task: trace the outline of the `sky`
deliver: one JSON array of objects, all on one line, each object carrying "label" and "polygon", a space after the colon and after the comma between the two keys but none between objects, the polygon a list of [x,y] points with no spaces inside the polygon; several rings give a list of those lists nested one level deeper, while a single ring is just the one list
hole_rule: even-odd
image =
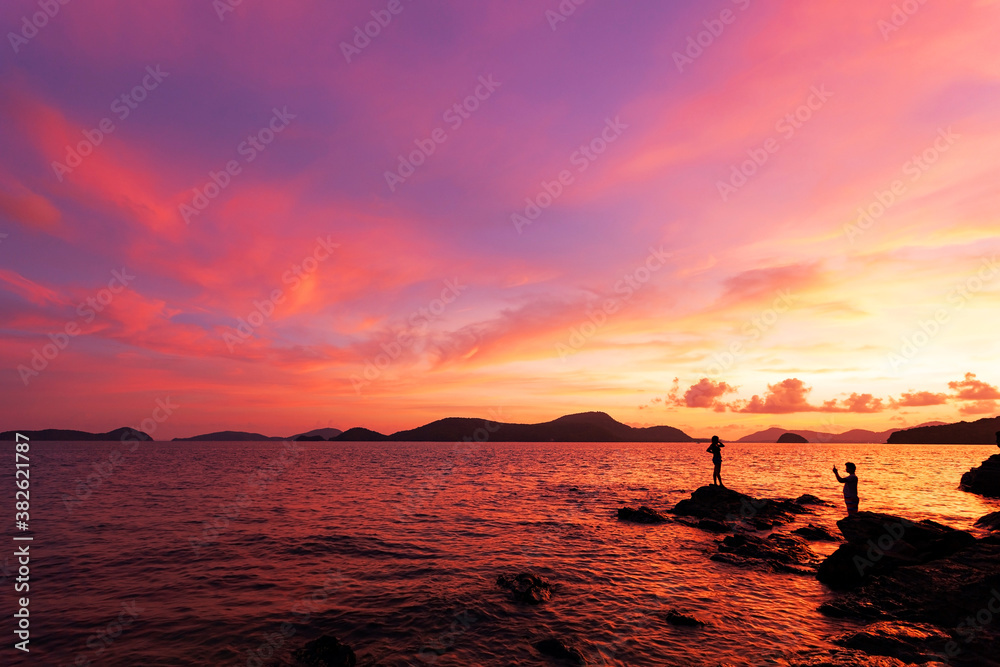
[{"label": "sky", "polygon": [[992,417],[1000,412],[1000,284],[997,155],[1000,151],[1000,3],[993,0],[807,3],[728,0],[678,2],[389,0],[329,2],[58,2],[10,0],[0,10],[0,369],[0,429],[141,427],[159,440],[225,429],[288,435],[319,427],[366,427],[388,433],[450,415],[529,423],[596,409],[632,425],[670,424],[696,436],[736,437],[771,426],[840,432]]}]

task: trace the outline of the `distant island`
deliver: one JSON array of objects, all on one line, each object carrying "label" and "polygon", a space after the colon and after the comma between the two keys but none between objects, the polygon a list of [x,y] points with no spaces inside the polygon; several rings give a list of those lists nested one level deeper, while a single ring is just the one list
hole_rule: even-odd
[{"label": "distant island", "polygon": [[0,441],[14,441],[18,432],[30,440],[41,441],[149,441],[153,440],[148,434],[128,427],[122,427],[106,433],[92,433],[78,430],[62,429],[26,430],[0,432]]},{"label": "distant island", "polygon": [[927,425],[899,431],[891,434],[888,439],[888,444],[996,444],[996,432],[1000,430],[1000,417],[978,419],[973,422],[963,421],[951,424]]},{"label": "distant island", "polygon": [[[637,442],[641,443],[704,442],[705,438],[693,438],[681,430],[670,426],[634,427],[619,422],[605,412],[587,412],[568,415],[546,422],[531,424],[495,422],[486,419],[453,417],[437,420],[418,427],[386,435],[364,427],[354,427],[342,432],[334,428],[320,428],[286,437],[239,431],[222,431],[172,439],[176,442],[215,441],[309,441],[364,442],[378,441],[441,442],[481,441],[506,442]],[[790,430],[774,427],[751,434],[734,441],[738,443],[856,444],[877,443],[900,444],[993,444],[1000,425],[1000,416],[971,422],[946,423],[932,422],[908,429],[892,429],[882,432],[855,428],[838,434],[807,430]],[[17,432],[37,441],[153,441],[147,433],[123,426],[107,433],[92,433],[78,430],[58,429],[7,431],[0,433],[0,441],[13,441]]]}]

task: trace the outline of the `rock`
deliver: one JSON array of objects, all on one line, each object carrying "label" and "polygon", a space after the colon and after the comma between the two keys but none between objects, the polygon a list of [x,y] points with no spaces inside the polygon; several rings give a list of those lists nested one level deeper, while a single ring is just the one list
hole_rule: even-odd
[{"label": "rock", "polygon": [[791,533],[812,541],[827,541],[834,542],[839,541],[839,538],[826,529],[809,523],[808,525],[794,529]]},{"label": "rock", "polygon": [[618,519],[621,520],[647,524],[662,523],[668,521],[668,517],[655,510],[646,506],[641,506],[638,510],[628,507],[623,507],[618,510]]},{"label": "rock", "polygon": [[968,472],[962,475],[960,486],[963,490],[990,497],[1000,498],[1000,453],[989,457],[978,467],[973,468]]},{"label": "rock", "polygon": [[816,505],[829,506],[833,504],[824,500],[823,500],[816,496],[811,494],[803,494],[794,500],[795,503],[801,505]]},{"label": "rock", "polygon": [[970,534],[927,520],[915,523],[892,515],[869,512],[860,512],[836,522],[848,543],[842,545],[820,565],[817,576],[821,582],[834,589],[848,589],[860,584],[868,577],[890,572],[901,566],[920,564],[948,556],[975,543],[975,538]]},{"label": "rock", "polygon": [[995,531],[996,530],[1000,530],[1000,511],[985,515],[975,522],[975,526]]},{"label": "rock", "polygon": [[356,667],[356,657],[353,651],[349,646],[342,644],[335,637],[324,635],[317,639],[309,642],[295,651],[294,655],[300,664],[312,667]]},{"label": "rock", "polygon": [[796,433],[786,432],[777,438],[777,443],[808,443],[808,440],[804,437]]},{"label": "rock", "polygon": [[[893,657],[872,656],[862,651],[852,650],[840,650],[838,651],[811,651],[806,654],[793,658],[787,663],[789,667],[916,667],[911,663],[907,663]],[[945,663],[934,662],[926,663],[919,667],[948,667]]]},{"label": "rock", "polygon": [[585,658],[577,649],[566,646],[560,639],[553,637],[549,637],[532,643],[534,648],[544,655],[566,661],[571,664],[581,665],[587,664]]},{"label": "rock", "polygon": [[857,632],[848,633],[833,639],[834,643],[844,647],[863,651],[871,655],[888,656],[911,662],[923,663],[941,658],[947,644],[952,641],[952,636],[929,624],[918,624],[893,621],[881,621],[869,625]]},{"label": "rock", "polygon": [[732,528],[728,525],[720,521],[709,518],[701,518],[695,525],[699,528],[711,532],[722,533],[731,532]]},{"label": "rock", "polygon": [[669,623],[676,626],[695,627],[704,627],[706,623],[694,617],[679,612],[671,608],[665,615],[665,620]]},{"label": "rock", "polygon": [[913,624],[930,624],[953,635],[956,643],[945,642],[936,652],[946,652],[952,647],[950,664],[957,666],[972,665],[995,665],[996,656],[1000,655],[1000,610],[1000,590],[1000,535],[993,534],[947,557],[916,565],[908,565],[873,578],[835,602],[822,605],[820,610],[823,615],[874,621],[901,621]]},{"label": "rock", "polygon": [[719,553],[712,556],[711,560],[742,566],[762,566],[772,571],[802,574],[813,574],[819,559],[803,539],[795,536],[772,534],[762,538],[751,535],[738,534],[725,537],[718,545]]},{"label": "rock", "polygon": [[782,525],[794,520],[796,515],[811,511],[801,505],[789,500],[758,499],[721,486],[710,485],[699,488],[692,493],[689,499],[681,500],[670,512],[675,515],[688,516],[727,522],[745,521],[759,530],[768,530],[778,525]]},{"label": "rock", "polygon": [[539,604],[551,599],[554,588],[550,583],[541,577],[532,573],[523,572],[516,575],[510,575],[502,574],[497,577],[496,585],[501,588],[507,590],[514,601],[525,604]]}]

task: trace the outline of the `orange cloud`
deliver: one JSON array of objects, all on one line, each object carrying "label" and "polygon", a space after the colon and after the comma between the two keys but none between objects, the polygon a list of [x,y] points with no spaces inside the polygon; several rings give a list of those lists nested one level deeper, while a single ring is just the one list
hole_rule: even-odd
[{"label": "orange cloud", "polygon": [[974,400],[979,401],[1000,399],[1000,390],[995,386],[976,379],[976,374],[970,372],[965,374],[965,379],[961,381],[949,382],[947,386],[956,392],[955,398],[962,400]]}]

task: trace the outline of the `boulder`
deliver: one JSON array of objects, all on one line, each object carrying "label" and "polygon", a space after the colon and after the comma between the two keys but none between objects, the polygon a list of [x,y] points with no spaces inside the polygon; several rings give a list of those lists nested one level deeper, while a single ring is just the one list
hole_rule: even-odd
[{"label": "boulder", "polygon": [[673,514],[733,523],[743,521],[760,530],[765,530],[794,521],[794,516],[811,511],[802,505],[790,500],[759,499],[718,485],[707,485],[699,488],[692,493],[690,498],[682,500],[669,511]]},{"label": "boulder", "polygon": [[1000,453],[991,456],[979,466],[962,475],[960,487],[966,491],[989,497],[1000,498]]},{"label": "boulder", "polygon": [[554,637],[549,637],[533,643],[533,647],[542,654],[551,657],[576,665],[585,665],[586,661],[583,655],[577,649],[567,646],[560,640]]},{"label": "boulder", "polygon": [[665,620],[669,623],[676,626],[693,627],[704,627],[706,623],[692,616],[681,613],[671,608],[665,615]]},{"label": "boulder", "polygon": [[554,588],[550,583],[540,576],[527,572],[523,572],[516,575],[501,574],[497,576],[496,585],[508,592],[512,600],[519,603],[536,605],[551,599]]},{"label": "boulder", "polygon": [[299,664],[311,667],[356,667],[356,656],[352,649],[348,646],[339,642],[334,636],[324,635],[317,639],[309,642],[295,651],[294,655]]},{"label": "boulder", "polygon": [[620,520],[647,524],[662,523],[668,521],[668,517],[657,511],[646,506],[641,506],[638,510],[628,507],[623,507],[618,510],[618,519]]},{"label": "boulder", "polygon": [[842,545],[820,565],[817,575],[821,582],[834,589],[849,589],[860,584],[871,576],[890,572],[901,566],[920,564],[948,556],[975,543],[975,539],[971,534],[928,520],[915,523],[892,515],[870,512],[860,512],[836,522],[848,543]]},{"label": "boulder", "polygon": [[941,658],[947,644],[952,641],[952,636],[930,624],[910,623],[894,621],[881,621],[869,625],[858,631],[845,634],[833,639],[834,643],[844,647],[863,651],[871,655],[889,656],[910,662],[923,663]]},{"label": "boulder", "polygon": [[823,500],[816,496],[811,494],[803,494],[794,500],[795,503],[801,505],[813,505],[832,506],[830,502]]},{"label": "boulder", "polygon": [[834,542],[839,541],[840,538],[824,528],[810,524],[809,523],[808,525],[794,529],[791,533],[812,541],[825,541]]},{"label": "boulder", "polygon": [[975,522],[975,526],[978,527],[993,531],[1000,530],[1000,511],[985,515]]}]

